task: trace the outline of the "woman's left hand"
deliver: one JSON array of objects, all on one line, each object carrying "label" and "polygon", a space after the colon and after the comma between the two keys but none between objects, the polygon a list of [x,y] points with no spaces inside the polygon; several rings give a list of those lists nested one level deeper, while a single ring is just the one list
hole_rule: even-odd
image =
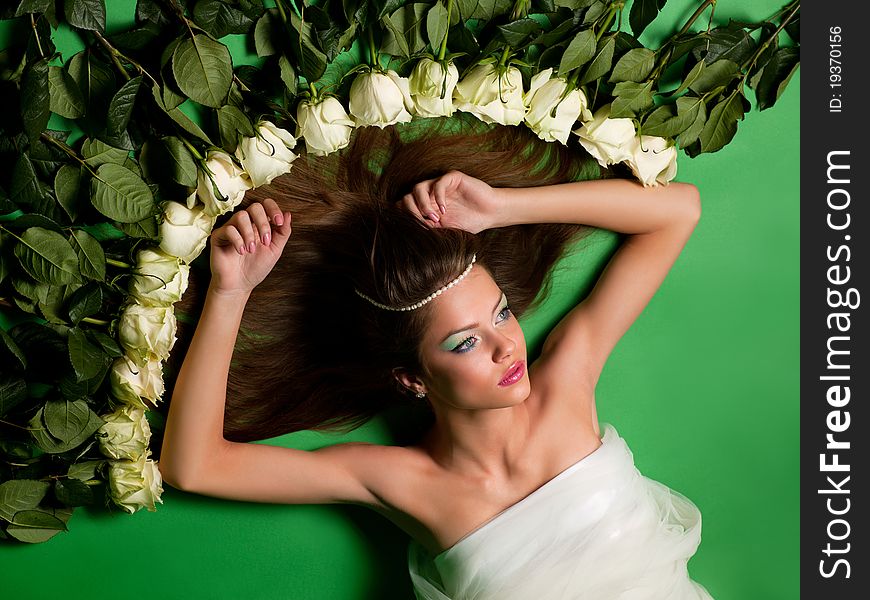
[{"label": "woman's left hand", "polygon": [[496,189],[484,182],[457,170],[452,170],[437,178],[422,181],[415,185],[411,193],[404,196],[398,203],[431,227],[454,228],[476,233],[494,226],[503,202]]}]

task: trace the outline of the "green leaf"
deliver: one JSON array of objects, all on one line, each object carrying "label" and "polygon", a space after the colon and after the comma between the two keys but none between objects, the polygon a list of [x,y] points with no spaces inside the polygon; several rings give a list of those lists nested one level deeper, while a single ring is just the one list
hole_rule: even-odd
[{"label": "green leaf", "polygon": [[[62,442],[66,442],[78,436],[87,426],[89,409],[87,403],[83,401],[72,402],[64,400],[49,400],[44,407],[44,421],[49,433]],[[73,341],[76,336],[76,329],[70,329],[70,345],[77,343]]]},{"label": "green leaf", "polygon": [[78,85],[88,115],[98,116],[104,112],[115,87],[115,80],[114,75],[109,66],[92,55],[88,49],[73,55],[68,65],[68,72]]},{"label": "green leaf", "polygon": [[691,97],[685,96],[677,99],[677,115],[657,123],[652,122],[648,119],[644,124],[643,129],[643,134],[648,135],[664,137],[674,137],[681,133],[691,126],[697,118],[698,112],[704,105],[703,100],[699,97]]},{"label": "green leaf", "polygon": [[566,76],[568,72],[582,66],[592,59],[595,54],[596,44],[595,34],[592,29],[585,29],[576,34],[567,47],[561,59],[558,70],[559,75]]},{"label": "green leaf", "polygon": [[697,62],[688,73],[678,88],[671,93],[671,95],[676,95],[684,91],[689,88],[703,72],[706,64],[703,60]]},{"label": "green leaf", "polygon": [[172,55],[172,68],[174,77],[182,92],[195,101],[206,106],[217,108],[221,106],[228,93],[232,79],[232,59],[226,46],[200,33],[179,43]]},{"label": "green leaf", "polygon": [[592,61],[581,78],[578,84],[583,85],[592,81],[606,74],[610,70],[615,46],[614,37],[608,36],[606,40],[603,44],[599,44],[600,48]]},{"label": "green leaf", "polygon": [[457,0],[453,9],[458,4],[461,15],[464,20],[471,19],[480,19],[484,21],[489,21],[509,11],[513,4],[513,0]]},{"label": "green leaf", "polygon": [[77,119],[85,114],[86,107],[77,84],[73,78],[61,67],[50,66],[48,76],[50,103],[50,111],[70,119]]},{"label": "green leaf", "polygon": [[277,30],[280,26],[278,20],[278,11],[275,9],[269,9],[259,18],[255,26],[254,33],[255,49],[259,58],[270,56],[279,53],[275,42],[278,38]]},{"label": "green leaf", "polygon": [[123,356],[123,351],[120,347],[115,339],[99,331],[92,330],[87,332],[88,336],[99,346],[101,347],[104,353],[113,358],[117,358]]},{"label": "green leaf", "polygon": [[71,221],[75,221],[78,216],[78,200],[80,191],[81,179],[81,167],[68,164],[62,166],[58,171],[54,180],[54,191],[58,202],[67,214]]},{"label": "green leaf", "polygon": [[328,63],[327,57],[315,43],[312,25],[309,21],[304,22],[292,11],[289,15],[290,19],[290,47],[296,60],[294,64],[298,65],[307,80],[314,81],[321,77]]},{"label": "green leaf", "polygon": [[103,301],[103,292],[101,287],[98,282],[94,281],[84,285],[75,291],[69,300],[68,314],[70,322],[76,325],[84,318],[98,313],[101,310]]},{"label": "green leaf", "polygon": [[142,78],[140,75],[131,79],[124,84],[113,97],[110,103],[107,118],[107,130],[112,135],[119,135],[126,129],[132,114],[136,96],[139,90]]},{"label": "green leaf", "polygon": [[79,266],[82,276],[99,281],[104,281],[106,276],[105,267],[106,267],[105,254],[99,242],[84,230],[78,229],[73,231],[71,243],[77,254],[79,259]]},{"label": "green leaf", "polygon": [[162,142],[167,154],[169,161],[166,165],[168,169],[167,174],[171,180],[188,187],[195,187],[197,184],[197,168],[193,156],[181,140],[178,137],[170,136],[162,139]]},{"label": "green leaf", "polygon": [[0,374],[0,417],[6,414],[14,408],[28,399],[27,382],[22,378],[9,373],[5,372]]},{"label": "green leaf", "polygon": [[108,461],[104,459],[100,460],[90,460],[71,464],[67,472],[68,477],[84,482],[98,478],[97,477],[97,469]]},{"label": "green leaf", "polygon": [[218,120],[220,135],[222,142],[222,146],[227,152],[231,153],[235,151],[240,134],[246,137],[254,137],[255,133],[253,126],[244,112],[234,106],[227,105],[218,110]]},{"label": "green leaf", "polygon": [[641,111],[653,105],[653,101],[652,88],[653,82],[639,83],[629,81],[617,83],[612,93],[616,96],[611,105],[610,118],[630,118],[634,116],[636,112]]},{"label": "green leaf", "polygon": [[[63,401],[49,401],[45,406],[41,407],[28,424],[31,428],[31,433],[38,446],[44,451],[50,453],[56,453],[65,452],[78,446],[90,437],[104,424],[103,420],[90,409],[85,401],[79,400],[73,402],[76,406],[74,410],[78,414],[86,411],[87,420],[83,428],[73,437],[66,440],[59,439],[52,435],[46,424],[48,417],[43,417],[46,411],[51,410],[55,418],[62,418],[63,411],[55,408],[49,409],[48,405],[70,402],[63,399]],[[62,423],[54,423],[56,427]]]},{"label": "green leaf", "polygon": [[29,155],[23,152],[20,157],[16,160],[13,170],[10,192],[10,198],[14,203],[20,207],[30,206],[39,202],[43,194],[42,188]]},{"label": "green leaf", "polygon": [[698,108],[697,116],[691,125],[677,136],[677,144],[682,148],[687,148],[696,142],[706,122],[707,117],[706,104],[702,101]]},{"label": "green leaf", "polygon": [[297,76],[294,68],[292,64],[283,53],[278,60],[279,71],[281,80],[290,94],[295,96],[297,93]]},{"label": "green leaf", "polygon": [[427,13],[426,22],[426,28],[430,46],[433,52],[437,55],[440,50],[440,46],[448,30],[448,13],[447,9],[441,0],[438,0]]},{"label": "green leaf", "polygon": [[17,9],[14,16],[17,17],[22,16],[28,13],[42,13],[48,11],[54,0],[22,0]]},{"label": "green leaf", "polygon": [[71,479],[56,479],[54,485],[54,493],[56,498],[62,503],[68,506],[82,506],[92,504],[94,500],[94,496],[91,487],[82,481],[73,478]]},{"label": "green leaf", "polygon": [[736,89],[726,98],[718,103],[712,110],[700,135],[701,152],[716,152],[730,142],[737,130],[737,121],[742,120],[744,113],[742,95]]},{"label": "green leaf", "polygon": [[[38,521],[32,516],[21,516],[24,524],[20,525],[10,524],[7,528],[7,533],[12,537],[22,542],[31,543],[42,543],[47,541],[62,531],[62,529],[42,527],[43,520]],[[39,512],[47,516],[38,519],[47,519],[53,517],[65,523],[67,523],[72,514],[73,509],[68,507],[38,507],[43,510],[31,512]],[[18,513],[14,518],[19,519]]]},{"label": "green leaf", "polygon": [[11,522],[15,513],[24,510],[32,509],[38,506],[47,493],[50,486],[48,482],[33,480],[20,479],[3,482],[0,486],[0,517]]},{"label": "green leaf", "polygon": [[636,48],[628,51],[621,57],[614,67],[609,82],[624,82],[628,81],[637,82],[642,82],[648,77],[654,66],[655,60],[655,53],[647,48]]},{"label": "green leaf", "polygon": [[119,222],[115,224],[118,228],[129,236],[140,238],[157,238],[158,226],[155,216],[151,216],[134,223],[127,223]]},{"label": "green leaf", "polygon": [[387,27],[380,51],[391,55],[409,57],[425,48],[425,43],[421,32],[422,22],[425,17],[429,6],[424,3],[412,3],[399,8],[381,21]]},{"label": "green leaf", "polygon": [[[23,352],[19,347],[11,336],[4,330],[0,327],[0,342],[7,352],[17,360],[23,370],[27,365],[27,361]],[[15,366],[4,360],[4,364],[12,368]],[[2,414],[3,410],[0,410],[0,414]]]},{"label": "green leaf", "polygon": [[49,72],[48,58],[27,64],[23,75],[21,87],[21,108],[25,132],[32,144],[46,128],[50,115],[50,100],[48,76]]},{"label": "green leaf", "polygon": [[728,59],[740,65],[751,56],[756,48],[756,43],[744,29],[725,26],[713,29],[707,37],[707,43],[693,47],[692,52],[696,59],[703,59],[709,65],[721,59]]},{"label": "green leaf", "polygon": [[773,106],[782,94],[791,78],[799,67],[800,59],[800,52],[798,48],[779,48],[765,66],[757,87],[756,92],[759,110],[764,110]]},{"label": "green leaf", "polygon": [[247,32],[253,21],[238,8],[217,0],[199,0],[193,10],[194,21],[215,38],[220,38],[230,34],[243,34]]},{"label": "green leaf", "polygon": [[534,19],[526,17],[512,22],[505,25],[499,25],[497,28],[499,38],[509,45],[516,48],[521,46],[527,41],[530,36],[537,35],[542,29],[541,25]]},{"label": "green leaf", "polygon": [[213,145],[209,137],[189,118],[178,108],[167,109],[160,94],[160,88],[157,86],[152,86],[152,94],[159,107],[177,124],[190,134],[205,142],[210,145]]},{"label": "green leaf", "polygon": [[64,5],[64,13],[69,24],[80,29],[95,30],[104,34],[106,25],[106,8],[103,0],[65,0]]},{"label": "green leaf", "polygon": [[646,28],[655,18],[658,14],[660,10],[665,4],[667,0],[633,0],[630,12],[629,19],[632,32],[635,37],[639,37]]},{"label": "green leaf", "polygon": [[85,139],[81,148],[81,153],[86,163],[93,168],[97,168],[105,164],[116,164],[120,165],[124,163],[128,157],[128,152],[124,150],[111,146],[95,139]]},{"label": "green leaf", "polygon": [[[697,93],[702,94],[720,86],[727,86],[733,78],[738,75],[739,66],[731,60],[725,59],[720,59],[706,66],[698,75],[689,88]],[[699,65],[705,62],[700,60]]]},{"label": "green leaf", "polygon": [[92,188],[91,200],[96,209],[113,220],[123,223],[133,223],[151,216],[155,211],[155,205],[151,191],[142,179],[136,174],[124,167],[116,164],[107,163],[100,166],[95,177],[91,180]]},{"label": "green leaf", "polygon": [[78,259],[73,249],[65,237],[59,233],[38,227],[31,227],[24,232],[19,242],[14,248],[14,252],[22,267],[28,274],[39,282],[59,285],[81,281],[78,266]]},{"label": "green leaf", "polygon": [[[68,337],[68,349],[70,361],[76,374],[76,380],[80,382],[90,379],[99,373],[100,369],[106,358],[101,349],[90,342],[79,327],[70,329]],[[87,424],[87,404],[83,403],[84,407],[73,402],[66,401],[66,412],[73,416],[67,417],[67,423],[73,418],[72,424],[67,426],[62,435],[58,432],[58,420],[51,421],[57,413],[49,408],[61,404],[49,402],[46,406],[46,423],[52,435],[62,440],[73,438]]]}]

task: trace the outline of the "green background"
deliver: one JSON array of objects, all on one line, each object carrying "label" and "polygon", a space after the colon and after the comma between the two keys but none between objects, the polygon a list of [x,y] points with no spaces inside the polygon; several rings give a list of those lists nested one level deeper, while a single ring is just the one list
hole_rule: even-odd
[{"label": "green background", "polygon": [[[677,179],[699,187],[704,211],[698,227],[656,295],[614,350],[600,378],[596,394],[600,422],[611,422],[632,448],[639,471],[690,497],[703,513],[702,543],[689,565],[690,576],[706,586],[716,600],[791,599],[799,596],[799,431],[799,72],[773,110],[749,112],[733,142],[717,153],[690,159],[680,152]],[[406,565],[406,535],[384,518],[358,506],[271,505],[221,500],[181,492],[167,485],[157,512],[110,513],[101,507],[76,509],[66,532],[41,545],[0,545],[0,589],[4,598],[85,598],[119,594],[173,598],[298,598],[315,600],[413,598]],[[521,320],[533,357],[548,330],[584,295],[615,246],[616,235],[602,230],[557,266],[553,295],[542,310]],[[304,432],[260,442],[306,448],[352,439],[391,444],[393,421],[379,418],[346,436],[317,435]],[[698,3],[691,0],[672,0],[640,40],[655,47],[660,35],[684,23]],[[722,25],[728,18],[760,20],[781,7],[780,1],[719,2],[715,21]],[[135,0],[108,0],[109,33],[125,28],[132,20]],[[65,62],[82,47],[73,34],[61,31],[54,37]],[[241,36],[227,36],[236,64],[256,62]],[[7,23],[0,23],[0,48],[12,42]],[[64,121],[53,115],[52,127],[63,128]],[[0,313],[0,325],[9,328],[12,322]]]}]

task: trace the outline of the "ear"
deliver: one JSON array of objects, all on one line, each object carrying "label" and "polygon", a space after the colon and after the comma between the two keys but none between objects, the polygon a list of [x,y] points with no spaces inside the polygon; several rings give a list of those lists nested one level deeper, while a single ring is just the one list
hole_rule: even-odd
[{"label": "ear", "polygon": [[422,381],[417,377],[413,375],[404,367],[396,367],[392,369],[393,377],[405,388],[412,393],[425,392],[425,387]]}]

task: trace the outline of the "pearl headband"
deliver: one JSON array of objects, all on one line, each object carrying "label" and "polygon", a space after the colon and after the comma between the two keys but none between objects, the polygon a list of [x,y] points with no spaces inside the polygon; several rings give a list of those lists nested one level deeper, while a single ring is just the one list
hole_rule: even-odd
[{"label": "pearl headband", "polygon": [[448,289],[459,283],[470,271],[476,259],[476,254],[474,254],[471,261],[463,272],[456,278],[444,286],[440,288],[422,300],[406,307],[391,307],[380,303],[363,294],[357,289],[354,290],[357,294],[371,303],[378,307],[386,310],[399,311],[407,311],[419,308],[434,299]]}]

